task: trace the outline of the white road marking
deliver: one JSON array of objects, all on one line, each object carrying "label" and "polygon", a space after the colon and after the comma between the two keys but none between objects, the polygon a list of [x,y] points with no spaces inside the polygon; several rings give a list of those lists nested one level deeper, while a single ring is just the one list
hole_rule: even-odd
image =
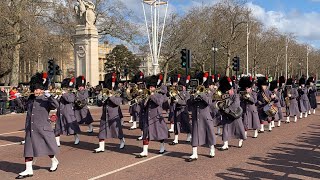
[{"label": "white road marking", "polygon": [[125,166],[121,168],[114,170],[98,176],[88,179],[90,180],[94,180],[99,179],[106,176],[113,174],[118,172],[129,168],[143,163],[147,162],[152,160],[163,156],[172,152],[165,152],[167,153],[162,154],[146,159],[132,164],[127,166]]},{"label": "white road marking", "polygon": [[25,132],[23,131],[13,131],[15,132],[11,132],[0,134],[0,136],[3,135],[16,134],[16,133]]},{"label": "white road marking", "polygon": [[18,143],[13,143],[1,145],[0,146],[1,147],[9,146],[14,145],[21,144],[21,142],[16,142]]}]

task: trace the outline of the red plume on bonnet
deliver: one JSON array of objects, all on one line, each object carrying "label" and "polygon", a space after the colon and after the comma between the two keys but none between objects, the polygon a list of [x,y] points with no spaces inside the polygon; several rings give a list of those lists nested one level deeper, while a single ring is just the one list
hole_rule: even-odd
[{"label": "red plume on bonnet", "polygon": [[73,85],[75,81],[75,77],[72,77],[69,83],[69,86],[72,86]]},{"label": "red plume on bonnet", "polygon": [[116,73],[112,73],[112,88],[114,88],[116,80]]},{"label": "red plume on bonnet", "polygon": [[250,78],[251,83],[253,79],[251,75]]},{"label": "red plume on bonnet", "polygon": [[189,74],[186,79],[186,83],[188,84],[191,78],[191,76]]},{"label": "red plume on bonnet", "polygon": [[211,75],[212,82],[215,82],[215,76],[213,75]]},{"label": "red plume on bonnet", "polygon": [[140,74],[140,79],[142,79],[144,75],[143,72],[140,71],[139,76]]},{"label": "red plume on bonnet", "polygon": [[82,82],[83,85],[84,83],[85,77],[83,76],[81,76]]},{"label": "red plume on bonnet", "polygon": [[181,76],[181,74],[178,74],[177,76],[177,80],[179,83]]},{"label": "red plume on bonnet", "polygon": [[232,86],[232,81],[229,76],[227,79],[230,85]]},{"label": "red plume on bonnet", "polygon": [[157,85],[159,85],[163,79],[163,78],[162,74],[159,74],[159,76],[158,80]]},{"label": "red plume on bonnet", "polygon": [[217,77],[218,80],[220,80],[220,74],[218,74]]},{"label": "red plume on bonnet", "polygon": [[203,81],[204,83],[207,79],[209,75],[208,72],[205,72],[203,75]]},{"label": "red plume on bonnet", "polygon": [[42,74],[43,84],[45,84],[48,76],[46,72],[43,72]]}]

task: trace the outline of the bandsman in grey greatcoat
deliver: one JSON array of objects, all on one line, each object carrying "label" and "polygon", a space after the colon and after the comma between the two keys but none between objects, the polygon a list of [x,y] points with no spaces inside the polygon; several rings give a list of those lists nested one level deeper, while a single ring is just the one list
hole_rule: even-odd
[{"label": "bandsman in grey greatcoat", "polygon": [[[125,147],[125,141],[123,131],[123,127],[121,121],[123,117],[122,112],[120,108],[120,106],[122,102],[121,94],[119,90],[117,90],[115,73],[112,73],[112,76],[105,75],[104,87],[107,87],[110,91],[109,95],[105,95],[104,99],[105,99],[104,103],[103,104],[102,113],[100,123],[98,138],[99,140],[99,148],[95,149],[94,152],[95,153],[105,152],[105,139],[112,138],[117,138],[120,140],[120,144],[119,148],[122,149]],[[110,80],[111,77],[111,82]]]},{"label": "bandsman in grey greatcoat", "polygon": [[287,114],[286,123],[290,123],[290,117],[294,117],[294,122],[297,122],[297,116],[298,116],[300,112],[299,111],[298,103],[297,99],[299,95],[296,87],[294,87],[293,80],[292,78],[288,78],[286,83],[284,95],[285,98],[287,103],[286,104],[287,108],[286,112]]},{"label": "bandsman in grey greatcoat", "polygon": [[160,149],[159,153],[161,154],[165,153],[165,151],[164,140],[168,138],[168,129],[165,121],[162,115],[162,110],[163,112],[162,106],[164,99],[164,95],[157,92],[156,89],[158,82],[158,76],[153,75],[155,76],[152,76],[146,81],[150,94],[145,101],[143,108],[143,113],[141,117],[141,119],[143,122],[143,151],[136,157],[139,158],[147,157],[148,153],[148,149],[149,141],[160,141]]},{"label": "bandsman in grey greatcoat", "polygon": [[80,141],[78,134],[80,131],[79,125],[75,116],[74,107],[74,102],[76,97],[74,93],[70,91],[74,88],[75,83],[75,79],[74,77],[72,78],[65,78],[61,84],[62,92],[62,94],[59,100],[59,106],[57,109],[57,120],[55,126],[55,133],[56,137],[57,145],[60,146],[60,135],[74,135],[75,140],[74,145],[78,145]]},{"label": "bandsman in grey greatcoat", "polygon": [[[174,114],[176,106],[176,102],[170,100],[169,116],[168,119],[170,123],[170,127],[169,132],[172,133],[173,133],[175,128],[174,125],[175,124],[174,121]],[[170,88],[177,88],[178,84],[178,81],[179,83],[181,77],[179,73],[178,75],[174,76],[172,76],[170,80],[171,80],[171,84]]]},{"label": "bandsman in grey greatcoat", "polygon": [[260,120],[261,126],[259,132],[260,133],[264,133],[264,123],[267,122],[268,122],[268,131],[270,132],[272,131],[272,127],[271,120],[272,122],[272,117],[267,115],[264,109],[270,107],[271,103],[276,103],[278,100],[275,94],[271,94],[273,93],[268,89],[269,82],[267,77],[261,77],[263,78],[259,78],[257,82],[258,89],[257,100],[257,104],[258,112]]},{"label": "bandsman in grey greatcoat", "polygon": [[285,107],[285,101],[284,96],[285,78],[284,76],[280,76],[278,81],[279,86],[277,95],[279,97],[280,107],[278,105],[278,113],[279,119],[277,127],[280,127],[281,126],[281,122],[283,118],[283,114],[282,107]]},{"label": "bandsman in grey greatcoat", "polygon": [[243,113],[242,117],[245,130],[245,137],[247,137],[247,131],[250,130],[254,130],[254,133],[253,138],[257,138],[258,134],[258,129],[260,125],[259,117],[256,105],[257,101],[257,93],[252,90],[252,84],[253,86],[252,77],[242,77],[239,82],[239,87],[240,103],[242,110],[243,108]]},{"label": "bandsman in grey greatcoat", "polygon": [[278,111],[272,119],[271,124],[272,128],[276,127],[275,126],[275,121],[279,122],[278,123],[278,128],[280,125],[280,123],[282,118],[281,101],[281,95],[278,89],[279,88],[279,84],[278,80],[273,80],[275,81],[271,81],[270,84],[269,90],[271,91],[274,96],[275,94],[275,99],[278,101],[274,101],[274,103],[276,106]]},{"label": "bandsman in grey greatcoat", "polygon": [[179,133],[183,132],[187,133],[187,140],[185,141],[190,142],[191,140],[191,127],[190,123],[188,110],[187,103],[190,98],[190,95],[188,91],[186,91],[187,84],[186,83],[186,79],[182,76],[178,83],[177,89],[173,90],[171,90],[171,100],[176,103],[175,109],[174,112],[174,132],[175,134],[173,142],[170,143],[170,145],[174,145],[178,144],[178,137]]},{"label": "bandsman in grey greatcoat", "polygon": [[[308,91],[308,96],[311,108],[312,110],[313,108],[313,114],[315,114],[315,110],[317,107],[317,102],[316,98],[317,90],[315,85],[314,84],[314,79],[313,77],[309,77],[306,83],[306,84]],[[311,110],[310,109],[309,114],[311,114]]]},{"label": "bandsman in grey greatcoat", "polygon": [[217,102],[215,106],[220,110],[222,117],[223,133],[222,135],[223,145],[219,150],[223,151],[228,149],[229,148],[228,143],[231,138],[235,138],[239,140],[238,145],[239,148],[241,148],[243,144],[243,140],[245,139],[245,131],[242,119],[242,115],[243,111],[240,105],[240,99],[239,95],[235,93],[232,87],[232,82],[230,78],[228,77],[223,77],[220,81],[220,85],[218,90],[222,93],[222,100]]},{"label": "bandsman in grey greatcoat", "polygon": [[92,133],[93,131],[93,127],[92,125],[93,119],[91,115],[90,111],[87,105],[88,100],[89,96],[89,92],[88,91],[85,87],[86,87],[86,80],[84,76],[80,76],[76,78],[76,89],[78,90],[76,93],[76,98],[74,106],[75,111],[75,115],[78,122],[78,124],[84,124],[88,125],[88,129],[87,132]]},{"label": "bandsman in grey greatcoat", "polygon": [[212,159],[215,155],[215,148],[216,140],[214,130],[214,120],[211,114],[210,104],[212,103],[212,94],[203,84],[209,85],[205,82],[208,80],[208,73],[199,73],[203,75],[202,78],[198,77],[200,85],[196,89],[196,92],[191,96],[188,106],[189,104],[192,114],[192,137],[191,141],[192,149],[192,154],[188,160],[190,162],[198,159],[197,147],[205,144],[210,147],[209,155]]},{"label": "bandsman in grey greatcoat", "polygon": [[311,109],[309,100],[308,95],[308,89],[305,87],[306,81],[304,77],[301,77],[299,81],[299,86],[298,90],[299,96],[299,106],[300,114],[300,118],[301,120],[304,112],[305,119],[308,115],[308,113]]},{"label": "bandsman in grey greatcoat", "polygon": [[32,163],[34,157],[47,156],[51,158],[52,163],[49,171],[53,172],[57,170],[59,162],[55,156],[58,152],[58,148],[55,140],[55,136],[53,130],[49,121],[48,120],[50,110],[52,110],[58,107],[58,101],[51,96],[48,91],[43,91],[47,85],[46,80],[45,82],[40,73],[38,73],[32,77],[30,83],[30,90],[35,93],[30,96],[27,102],[27,111],[25,132],[24,157],[25,157],[26,169],[17,176],[16,179],[22,179],[33,176],[33,172]]}]

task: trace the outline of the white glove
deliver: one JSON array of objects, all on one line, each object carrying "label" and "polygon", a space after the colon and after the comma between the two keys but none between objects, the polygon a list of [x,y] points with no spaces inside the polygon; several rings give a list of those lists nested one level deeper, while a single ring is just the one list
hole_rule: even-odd
[{"label": "white glove", "polygon": [[47,97],[47,98],[51,96],[51,93],[50,95],[49,90],[45,90],[44,92],[44,96]]},{"label": "white glove", "polygon": [[21,94],[20,93],[16,93],[15,95],[17,98],[21,97]]}]

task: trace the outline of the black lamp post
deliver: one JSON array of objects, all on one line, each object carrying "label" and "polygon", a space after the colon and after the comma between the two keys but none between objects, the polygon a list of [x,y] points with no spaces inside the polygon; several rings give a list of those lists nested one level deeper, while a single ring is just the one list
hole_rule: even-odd
[{"label": "black lamp post", "polygon": [[218,50],[217,45],[214,39],[213,42],[213,48],[212,46],[213,54],[213,73],[215,76],[216,72],[216,60],[215,55]]}]

